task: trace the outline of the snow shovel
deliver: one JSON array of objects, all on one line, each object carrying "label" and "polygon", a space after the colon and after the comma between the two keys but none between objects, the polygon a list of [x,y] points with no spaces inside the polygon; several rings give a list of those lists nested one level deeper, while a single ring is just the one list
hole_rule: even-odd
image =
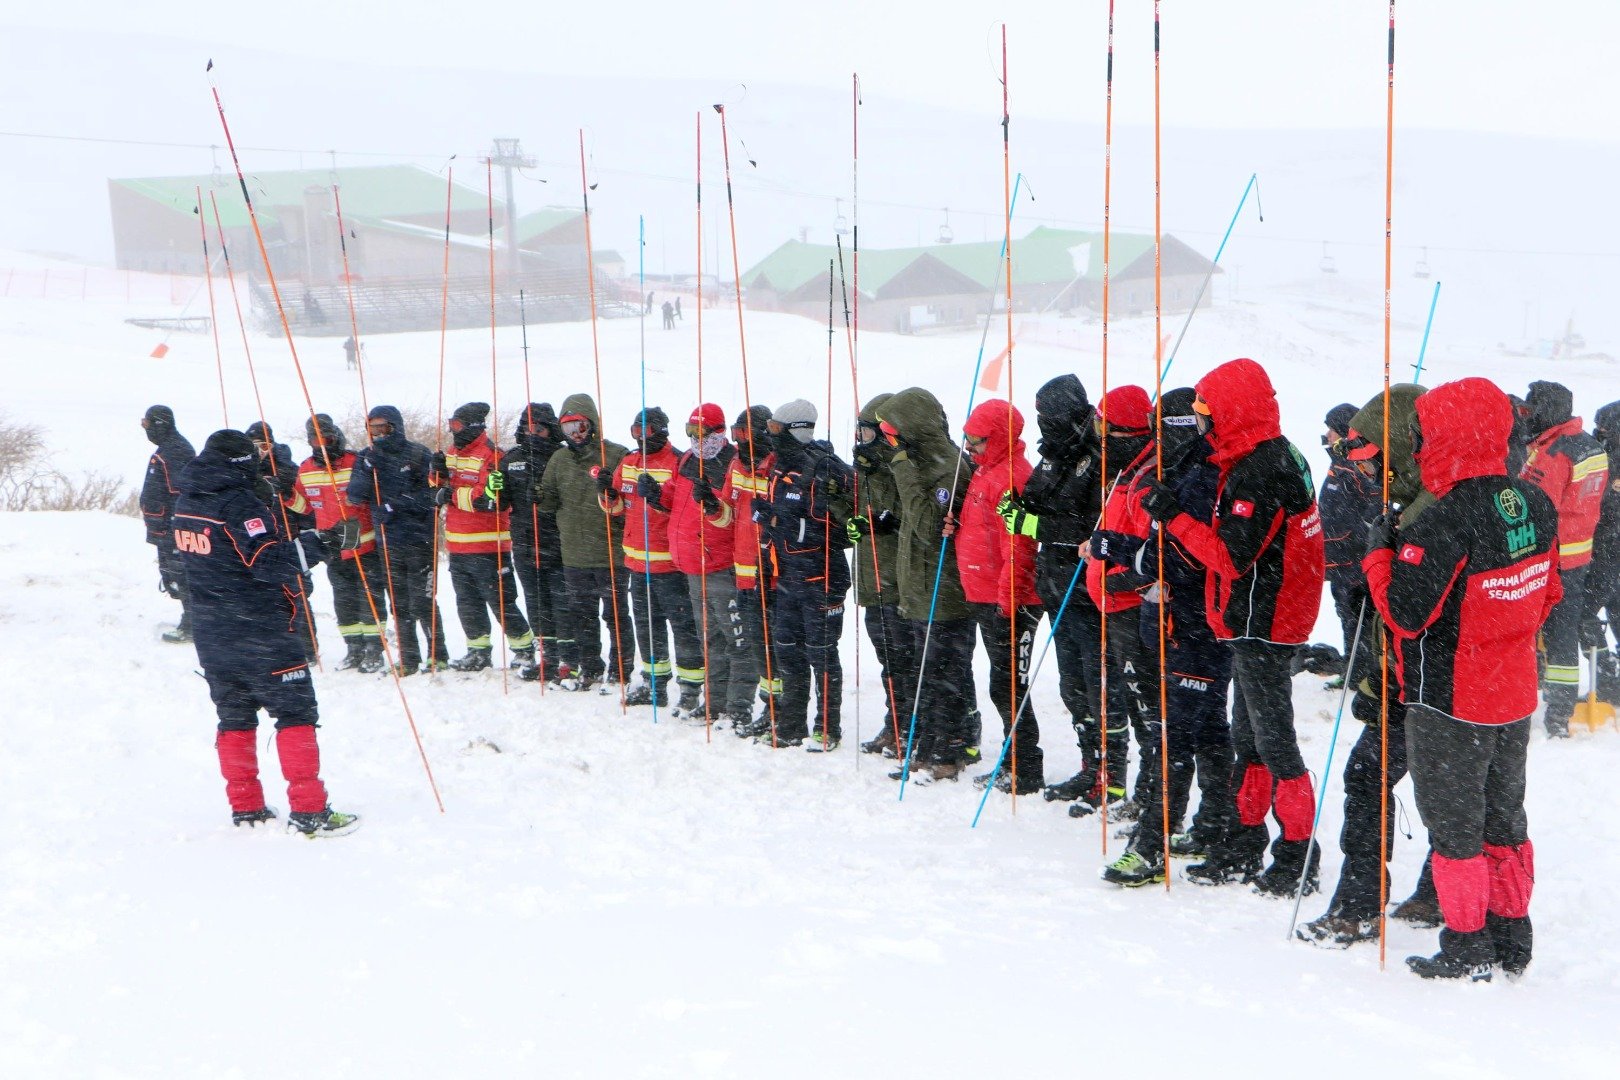
[{"label": "snow shovel", "polygon": [[1596,696],[1597,674],[1597,649],[1595,645],[1590,649],[1591,665],[1591,677],[1587,701],[1576,703],[1570,724],[1584,723],[1594,733],[1598,727],[1603,726],[1615,719],[1616,713],[1615,709],[1610,703],[1598,701]]}]

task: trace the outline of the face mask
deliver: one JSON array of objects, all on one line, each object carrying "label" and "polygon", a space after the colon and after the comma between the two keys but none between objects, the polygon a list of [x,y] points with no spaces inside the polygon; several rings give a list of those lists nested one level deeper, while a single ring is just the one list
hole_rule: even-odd
[{"label": "face mask", "polygon": [[712,432],[693,439],[692,445],[694,453],[702,460],[711,460],[718,456],[725,446],[727,441],[723,433],[717,432]]}]

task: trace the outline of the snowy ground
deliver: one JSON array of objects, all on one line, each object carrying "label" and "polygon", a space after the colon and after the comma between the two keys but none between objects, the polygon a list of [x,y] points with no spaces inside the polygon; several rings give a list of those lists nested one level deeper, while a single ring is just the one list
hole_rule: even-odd
[{"label": "snowy ground", "polygon": [[[446,807],[438,814],[398,698],[388,680],[329,671],[317,676],[326,774],[336,805],[365,815],[361,833],[330,844],[230,828],[212,749],[211,708],[191,650],[157,640],[177,609],[162,595],[137,521],[103,515],[0,515],[0,642],[10,663],[0,787],[11,820],[0,857],[0,1071],[9,1076],[512,1075],[625,1076],[968,1075],[987,1071],[1128,1070],[1134,1075],[1245,1074],[1273,1065],[1328,1075],[1611,1076],[1620,1042],[1609,1022],[1620,996],[1620,948],[1606,923],[1620,873],[1601,840],[1613,822],[1620,733],[1532,740],[1529,806],[1539,862],[1537,963],[1519,985],[1429,986],[1404,973],[1402,956],[1433,950],[1433,934],[1393,926],[1386,972],[1372,946],[1331,954],[1284,940],[1289,909],[1236,888],[1118,891],[1100,884],[1101,829],[1037,798],[993,799],[978,829],[969,829],[977,794],[967,783],[908,788],[904,802],[872,757],[775,752],[618,707],[615,699],[554,695],[491,675],[407,680],[405,690]],[[136,421],[146,404],[167,400],[195,440],[220,423],[211,339],[176,337],[166,361],[146,359],[156,335],[122,325],[122,302],[8,301],[0,309],[12,416],[43,423],[67,468],[112,468],[137,481],[146,452]],[[1277,377],[1291,434],[1311,455],[1326,407],[1371,396],[1380,378],[1377,300],[1302,292],[1201,313],[1173,383],[1234,355],[1256,355]],[[978,336],[863,336],[862,394],[919,382],[936,388],[959,425]],[[797,319],[749,315],[750,388],[761,401],[825,395],[826,330]],[[1455,343],[1430,354],[1436,379],[1483,372],[1516,389],[1533,377],[1563,377],[1587,416],[1613,386],[1613,366],[1595,361],[1549,369]],[[413,334],[369,342],[369,400],[433,406],[438,336]],[[1022,329],[1014,396],[1023,404],[1050,374],[1075,369],[1095,389],[1094,339],[1067,322]],[[530,328],[537,399],[591,386],[588,326]],[[678,332],[647,331],[649,398],[677,413],[694,399],[692,313]],[[637,395],[638,326],[602,326],[609,432],[625,430]],[[270,420],[294,434],[303,411],[284,343],[252,339]],[[705,319],[705,396],[741,407],[733,313]],[[300,342],[318,407],[341,413],[360,396],[333,340]],[[489,336],[451,335],[446,402],[489,396]],[[1338,699],[1303,675],[1294,690],[1305,758],[1320,771]],[[1077,764],[1049,669],[1034,694],[1054,780]],[[1147,375],[1151,319],[1115,326],[1114,381]],[[1336,876],[1341,766],[1357,725],[1346,718],[1323,824],[1328,882]],[[226,335],[227,397],[237,426],[255,413],[232,326]],[[501,402],[523,400],[517,336],[500,333]],[[858,700],[864,735],[872,734],[881,704],[868,650]],[[1423,838],[1397,840],[1396,897],[1414,882]],[[834,436],[848,431],[848,369],[839,335]],[[339,649],[324,583],[316,603],[328,656]],[[286,809],[271,753],[262,753],[271,801]]]}]

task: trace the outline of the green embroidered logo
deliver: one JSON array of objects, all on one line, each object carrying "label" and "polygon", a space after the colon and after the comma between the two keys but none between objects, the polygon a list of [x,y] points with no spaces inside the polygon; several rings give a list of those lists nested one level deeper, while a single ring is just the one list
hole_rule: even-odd
[{"label": "green embroidered logo", "polygon": [[1527,504],[1521,495],[1513,488],[1507,488],[1499,492],[1495,500],[1497,510],[1505,522],[1511,525],[1517,525],[1524,521],[1528,512]]}]

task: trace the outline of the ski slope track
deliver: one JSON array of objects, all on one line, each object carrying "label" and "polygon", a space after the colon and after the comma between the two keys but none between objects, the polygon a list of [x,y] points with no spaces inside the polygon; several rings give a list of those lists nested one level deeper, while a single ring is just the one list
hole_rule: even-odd
[{"label": "ski slope track", "polygon": [[[1374,945],[1327,953],[1285,939],[1289,908],[1238,887],[1119,890],[1102,884],[1098,819],[1070,820],[1065,804],[994,796],[978,829],[969,828],[979,792],[965,782],[910,787],[900,803],[886,763],[854,749],[881,721],[877,664],[864,638],[856,707],[854,630],[845,630],[846,745],[831,756],[771,750],[593,695],[551,693],[492,673],[411,678],[404,684],[446,804],[438,814],[389,680],[330,668],[342,652],[324,579],[314,595],[327,671],[317,674],[324,772],[335,807],[364,815],[366,828],[350,838],[313,843],[275,829],[232,829],[213,750],[213,715],[193,650],[158,640],[179,609],[161,593],[139,521],[107,514],[0,514],[0,648],[7,659],[0,778],[0,1075],[15,1077],[740,1076],[1252,1075],[1268,1066],[1323,1076],[1599,1077],[1615,1075],[1620,939],[1610,925],[1620,871],[1612,852],[1620,731],[1531,740],[1529,810],[1537,852],[1536,959],[1523,981],[1476,986],[1424,983],[1404,971],[1404,956],[1435,951],[1435,933],[1392,924],[1387,972]],[[9,417],[43,425],[61,468],[110,470],[137,484],[148,449],[137,422],[147,404],[166,402],[197,445],[221,422],[211,338],[177,335],[165,360],[147,357],[159,335],[123,324],[125,315],[177,313],[79,298],[0,301]],[[1365,402],[1380,386],[1381,292],[1314,281],[1199,313],[1169,384],[1184,384],[1233,355],[1258,358],[1277,381],[1287,429],[1321,476],[1320,418],[1337,401]],[[861,336],[862,395],[918,383],[936,390],[960,430],[979,339],[970,332],[927,337]],[[1611,361],[1517,358],[1453,335],[1430,346],[1425,383],[1482,373],[1517,392],[1533,377],[1567,382],[1584,416],[1620,392]],[[750,385],[768,405],[803,394],[826,408],[825,327],[790,316],[748,314]],[[1028,417],[1035,387],[1068,370],[1098,394],[1097,328],[1075,319],[1020,319],[1015,398]],[[369,400],[433,409],[438,335],[369,338]],[[591,385],[589,325],[530,327],[533,396],[552,401]],[[675,332],[647,328],[648,398],[679,420],[696,400],[692,309]],[[638,355],[636,323],[601,324],[606,433],[626,441]],[[303,402],[282,340],[252,338],[269,420],[302,458]],[[733,415],[742,407],[734,312],[705,312],[705,393]],[[335,339],[299,341],[317,408],[342,416],[360,401]],[[490,399],[488,332],[450,336],[444,404]],[[1066,778],[1079,762],[1049,662],[1033,690],[1051,780]],[[1303,674],[1293,690],[1303,753],[1320,774],[1339,698]],[[1114,324],[1111,375],[1151,386],[1152,318]],[[1337,880],[1342,766],[1360,727],[1345,717],[1321,830],[1326,886]],[[1424,838],[1404,784],[1392,890],[1404,898],[1416,879]],[[257,419],[228,305],[220,309],[233,426]],[[518,330],[500,330],[502,410],[524,401]],[[835,355],[832,440],[847,446],[852,415],[842,334]],[[1424,306],[1413,299],[1396,328],[1397,370],[1414,359]],[[287,805],[266,723],[259,740],[266,793],[284,817]],[[453,653],[462,649],[445,574],[440,583]],[[998,749],[980,659],[987,760]],[[1339,641],[1326,600],[1316,640]]]}]

